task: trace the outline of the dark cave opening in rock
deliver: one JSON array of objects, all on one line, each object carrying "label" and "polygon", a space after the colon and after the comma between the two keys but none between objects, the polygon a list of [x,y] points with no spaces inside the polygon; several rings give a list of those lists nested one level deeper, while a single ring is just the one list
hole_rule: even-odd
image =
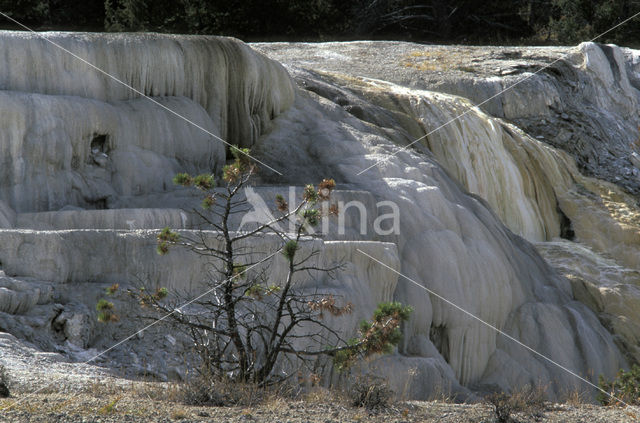
[{"label": "dark cave opening in rock", "polygon": [[568,240],[573,241],[575,237],[575,233],[572,227],[572,222],[562,210],[558,206],[557,210],[559,214],[560,218],[560,237]]},{"label": "dark cave opening in rock", "polygon": [[449,350],[448,333],[446,327],[443,325],[436,326],[432,325],[429,332],[429,338],[445,360],[448,362],[449,360]]},{"label": "dark cave opening in rock", "polygon": [[108,149],[108,136],[104,134],[94,134],[91,140],[91,144],[90,145],[92,153],[107,153]]}]

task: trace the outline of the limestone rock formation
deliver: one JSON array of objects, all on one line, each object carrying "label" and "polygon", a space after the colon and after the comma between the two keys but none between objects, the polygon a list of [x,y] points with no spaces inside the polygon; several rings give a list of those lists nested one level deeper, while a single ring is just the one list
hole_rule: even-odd
[{"label": "limestone rock formation", "polygon": [[[470,390],[513,389],[529,384],[546,384],[550,396],[588,387],[569,373],[496,332],[502,330],[550,359],[595,382],[600,374],[610,377],[639,358],[637,340],[640,257],[640,213],[638,209],[638,122],[638,52],[588,43],[572,48],[477,48],[421,46],[408,43],[257,44],[251,47],[285,64],[286,68],[238,41],[224,38],[149,35],[49,34],[55,41],[200,126],[194,126],[33,35],[1,33],[0,40],[8,65],[0,71],[0,209],[0,329],[76,360],[92,348],[104,348],[135,328],[125,321],[108,329],[94,325],[90,308],[108,283],[133,284],[141,279],[155,285],[198,292],[209,270],[207,263],[182,251],[158,258],[153,245],[158,228],[168,226],[190,232],[201,223],[187,212],[199,203],[191,193],[170,186],[175,172],[219,172],[226,159],[225,146],[217,137],[251,149],[262,163],[260,186],[246,192],[246,197],[269,205],[276,193],[287,196],[287,188],[333,176],[338,184],[337,199],[362,204],[347,211],[343,231],[333,223],[319,239],[305,241],[320,249],[323,263],[349,263],[335,278],[310,279],[304,282],[349,299],[358,311],[339,327],[347,337],[380,300],[399,300],[415,308],[398,352],[366,364],[412,398],[424,398],[443,390],[470,396]],[[112,360],[163,378],[185,341],[157,333],[141,337],[110,355]],[[376,221],[396,206],[399,214],[398,232],[390,221],[376,228]],[[254,255],[271,251],[275,241],[266,237],[251,244]],[[463,308],[488,324],[474,320],[428,290]],[[269,271],[275,280],[286,266],[276,261]],[[478,107],[473,107],[514,84],[519,84]],[[536,72],[538,65],[554,62],[547,72]],[[409,277],[402,278],[377,260]]]},{"label": "limestone rock formation", "polygon": [[[171,175],[181,169],[196,171],[220,169],[224,159],[225,145],[219,140],[250,147],[269,126],[269,122],[292,103],[294,85],[280,65],[252,52],[250,48],[231,39],[212,39],[197,37],[103,35],[54,33],[48,35],[49,39],[103,70],[106,74],[98,72],[63,50],[32,34],[4,32],[0,41],[6,64],[0,73],[2,132],[0,194],[16,211],[25,212],[56,210],[68,205],[90,208],[107,208],[110,198],[125,195],[138,195],[166,190],[171,184]],[[134,91],[105,74],[111,75],[138,91]],[[155,102],[139,98],[141,94],[152,96]]]},{"label": "limestone rock formation", "polygon": [[3,201],[0,201],[0,228],[10,228],[15,225],[16,215],[13,209],[9,207],[7,203]]},{"label": "limestone rock formation", "polygon": [[[640,182],[633,154],[638,154],[639,123],[638,108],[638,52],[634,50],[592,43],[584,43],[573,49],[562,47],[514,47],[426,46],[409,43],[360,41],[348,43],[287,43],[253,44],[256,49],[290,66],[390,82],[412,89],[435,91],[464,97],[490,115],[512,121],[532,136],[571,153],[582,171],[620,185],[633,194],[640,194]],[[336,95],[335,100],[347,109],[351,108],[342,95]]]}]

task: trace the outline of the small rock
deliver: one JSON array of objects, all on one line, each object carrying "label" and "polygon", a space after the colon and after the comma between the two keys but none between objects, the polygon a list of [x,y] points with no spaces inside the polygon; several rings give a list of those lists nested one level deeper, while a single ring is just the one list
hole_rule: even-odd
[{"label": "small rock", "polygon": [[92,330],[92,321],[90,317],[88,309],[85,307],[81,307],[77,312],[67,311],[63,312],[53,323],[57,326],[61,326],[67,340],[81,348],[87,348]]},{"label": "small rock", "polygon": [[515,74],[519,72],[520,71],[516,68],[513,68],[509,69],[505,69],[500,71],[500,74],[504,76],[509,75]]},{"label": "small rock", "polygon": [[43,352],[37,351],[33,353],[33,354],[36,359],[42,359],[51,361],[56,362],[65,362],[67,361],[64,356],[58,353],[52,352]]},{"label": "small rock", "polygon": [[104,153],[99,152],[94,154],[93,153],[92,159],[93,157],[93,161],[99,166],[102,167],[106,167],[108,160],[108,156]]}]

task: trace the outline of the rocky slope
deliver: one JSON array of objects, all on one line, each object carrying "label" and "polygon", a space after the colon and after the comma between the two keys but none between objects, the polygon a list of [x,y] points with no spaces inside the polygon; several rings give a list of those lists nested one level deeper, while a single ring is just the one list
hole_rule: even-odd
[{"label": "rocky slope", "polygon": [[[424,399],[442,388],[467,397],[474,391],[517,389],[526,384],[544,384],[552,397],[590,388],[556,365],[527,350],[363,255],[360,249],[569,369],[595,382],[600,374],[611,378],[618,369],[640,360],[636,329],[640,257],[638,152],[638,52],[588,43],[572,48],[473,48],[424,46],[406,43],[253,44],[273,61],[235,40],[204,37],[50,34],[56,41],[208,130],[202,131],[30,35],[1,32],[0,41],[11,65],[0,71],[1,144],[0,199],[0,259],[4,273],[0,281],[0,328],[77,360],[88,348],[103,349],[136,329],[128,322],[106,330],[94,323],[91,308],[108,282],[133,283],[140,278],[159,285],[196,290],[207,269],[195,258],[182,255],[160,261],[153,250],[154,229],[168,225],[188,229],[193,225],[183,216],[195,199],[168,182],[176,171],[219,170],[225,161],[224,147],[212,134],[240,145],[250,145],[261,161],[278,172],[263,168],[258,193],[267,201],[279,187],[335,177],[345,202],[360,198],[367,215],[364,232],[356,215],[347,219],[347,236],[329,232],[319,244],[328,263],[344,257],[350,265],[333,280],[316,280],[317,287],[350,298],[359,314],[341,328],[346,336],[378,300],[397,299],[415,308],[399,351],[367,365],[411,398]],[[185,372],[177,357],[185,346],[180,339],[146,337],[110,353],[111,363],[165,377]],[[399,229],[386,225],[374,231],[370,222],[394,209],[399,210]],[[256,254],[273,248],[268,238],[255,245]],[[515,84],[519,84],[478,108],[473,106]],[[530,73],[548,62],[554,64],[545,72]],[[283,268],[277,262],[271,269],[275,278]]]}]

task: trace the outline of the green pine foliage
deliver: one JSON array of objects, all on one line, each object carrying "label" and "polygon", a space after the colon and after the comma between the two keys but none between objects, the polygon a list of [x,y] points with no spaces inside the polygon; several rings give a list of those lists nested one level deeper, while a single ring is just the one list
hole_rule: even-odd
[{"label": "green pine foliage", "polygon": [[629,405],[640,405],[640,366],[636,364],[628,371],[621,369],[618,373],[616,379],[612,381],[608,381],[601,375],[599,379],[599,387],[610,394],[610,396],[600,392],[597,399],[602,405],[619,405],[617,398]]},{"label": "green pine foliage", "polygon": [[168,227],[164,227],[160,233],[157,237],[157,241],[158,241],[156,250],[159,255],[164,255],[168,253],[170,244],[174,244],[179,242],[180,238],[179,234],[172,230]]},{"label": "green pine foliage", "polygon": [[202,174],[195,177],[193,181],[194,186],[202,190],[209,190],[215,187],[215,176],[211,174]]},{"label": "green pine foliage", "polygon": [[290,240],[285,243],[282,253],[289,262],[293,262],[296,252],[298,249],[298,244],[295,240]]},{"label": "green pine foliage", "polygon": [[374,312],[371,321],[362,321],[359,328],[360,336],[352,339],[348,341],[349,348],[342,349],[334,355],[334,364],[339,371],[346,370],[360,357],[368,357],[375,354],[390,354],[402,339],[401,324],[408,320],[413,310],[411,306],[406,306],[398,302],[386,302],[380,303]]}]

